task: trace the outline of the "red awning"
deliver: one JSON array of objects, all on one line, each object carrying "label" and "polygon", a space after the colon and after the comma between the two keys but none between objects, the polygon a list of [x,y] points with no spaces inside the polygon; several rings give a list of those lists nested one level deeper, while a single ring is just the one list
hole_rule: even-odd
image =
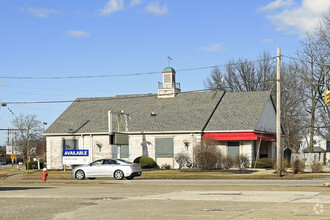
[{"label": "red awning", "polygon": [[226,132],[222,133],[205,133],[202,138],[204,140],[208,140],[227,141],[254,140],[272,141],[275,142],[276,140],[276,136],[267,134],[263,134],[251,132]]}]

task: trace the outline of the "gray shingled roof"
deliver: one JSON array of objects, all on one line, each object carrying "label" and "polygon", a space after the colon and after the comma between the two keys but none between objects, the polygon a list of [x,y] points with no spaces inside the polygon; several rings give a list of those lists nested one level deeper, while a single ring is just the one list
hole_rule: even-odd
[{"label": "gray shingled roof", "polygon": [[267,102],[270,97],[270,92],[266,91],[264,92],[234,92],[226,93],[224,97],[206,128],[205,131],[233,130],[254,130],[259,120],[263,110]]},{"label": "gray shingled roof", "polygon": [[[108,110],[120,112],[119,111],[123,110],[130,115],[130,132],[142,132],[183,131],[201,131],[207,122],[223,93],[224,92],[198,92],[194,93],[179,93],[175,98],[159,99],[156,94],[134,95],[123,95],[114,97],[94,98],[79,98],[69,106],[55,122],[46,130],[45,134],[74,133],[87,133],[108,132]],[[263,109],[270,95],[270,92],[250,92],[248,93],[226,93],[224,97],[207,126],[205,131],[236,130],[253,130],[257,124]],[[117,131],[117,116],[113,116],[112,125],[113,131]],[[124,119],[122,116],[121,121],[121,131],[124,131]],[[155,112],[156,116],[151,116],[151,112]]]}]

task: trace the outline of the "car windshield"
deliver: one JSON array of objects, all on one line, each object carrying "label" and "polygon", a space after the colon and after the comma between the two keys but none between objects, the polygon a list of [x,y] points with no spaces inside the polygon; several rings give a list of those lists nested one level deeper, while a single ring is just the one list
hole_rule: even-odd
[{"label": "car windshield", "polygon": [[120,163],[132,164],[131,162],[121,159],[117,159],[117,161],[122,162]]}]

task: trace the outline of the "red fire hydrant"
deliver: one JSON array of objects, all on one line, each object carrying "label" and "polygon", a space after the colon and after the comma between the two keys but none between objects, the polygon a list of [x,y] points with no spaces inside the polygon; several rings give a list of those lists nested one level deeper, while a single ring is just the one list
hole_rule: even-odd
[{"label": "red fire hydrant", "polygon": [[46,182],[46,179],[48,175],[47,168],[43,168],[42,175],[42,182]]}]

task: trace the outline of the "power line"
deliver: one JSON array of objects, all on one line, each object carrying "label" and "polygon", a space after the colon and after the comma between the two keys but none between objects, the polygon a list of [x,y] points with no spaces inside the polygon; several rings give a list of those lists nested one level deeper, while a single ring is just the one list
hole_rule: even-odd
[{"label": "power line", "polygon": [[[75,100],[65,100],[45,101],[33,101],[23,102],[25,101],[19,102],[6,102],[6,104],[14,105],[31,104],[48,104],[65,103],[80,102],[101,101],[113,100],[130,99],[134,99],[144,97],[154,97],[158,95],[156,94],[148,93],[150,94],[127,95],[121,95],[113,97],[104,97],[92,98],[94,97],[88,98],[79,98]],[[240,86],[244,86],[256,84],[264,84],[268,83],[275,82],[274,80],[271,80],[262,82],[254,83],[247,83],[239,84],[232,86],[228,86],[220,88],[223,89],[236,88]],[[220,90],[213,89],[209,89],[193,90],[181,92],[181,94],[184,93],[188,93],[203,92],[210,91],[219,92]]]},{"label": "power line", "polygon": [[[153,72],[144,72],[140,73],[124,74],[118,74],[98,75],[88,75],[82,76],[84,75],[76,76],[51,76],[47,77],[31,76],[0,76],[0,78],[4,79],[8,79],[29,80],[49,80],[70,79],[81,79],[100,78],[121,77],[137,76],[146,75],[150,75],[159,74],[163,72],[157,71]],[[239,64],[244,63],[249,63],[258,62],[275,59],[277,57],[269,57],[271,58],[259,59],[260,60],[246,61],[243,62],[241,61],[233,63],[217,65],[201,67],[193,68],[181,69],[175,71],[177,72],[195,71],[197,70],[210,69],[225,66],[230,66]]]},{"label": "power line", "polygon": [[[50,80],[71,79],[82,79],[101,78],[122,77],[138,76],[145,75],[153,75],[163,73],[159,71],[155,71],[153,72],[143,72],[139,73],[123,74],[117,74],[95,75],[88,75],[66,76],[0,76],[0,78],[5,79],[30,80]],[[273,57],[261,59],[249,61],[240,61],[232,63],[201,67],[182,69],[176,70],[176,72],[181,72],[192,71],[217,68],[221,67],[230,66],[231,66],[244,63],[251,63],[264,61],[268,60],[272,60],[277,58],[277,56],[276,56],[274,57]],[[289,56],[285,55],[280,56],[284,57],[302,62],[304,62],[313,63],[310,61],[299,58]],[[321,65],[323,66],[325,64],[317,63],[319,62],[314,62],[314,64]],[[330,65],[330,64],[326,64],[327,66]]]},{"label": "power line", "polygon": [[323,67],[324,65],[329,66],[330,64],[322,63],[324,64],[322,64],[318,62],[314,62],[310,61],[295,57],[288,56],[286,55],[282,55],[282,57],[285,57],[290,59],[295,60],[302,62],[306,62],[311,64],[315,64]]}]

